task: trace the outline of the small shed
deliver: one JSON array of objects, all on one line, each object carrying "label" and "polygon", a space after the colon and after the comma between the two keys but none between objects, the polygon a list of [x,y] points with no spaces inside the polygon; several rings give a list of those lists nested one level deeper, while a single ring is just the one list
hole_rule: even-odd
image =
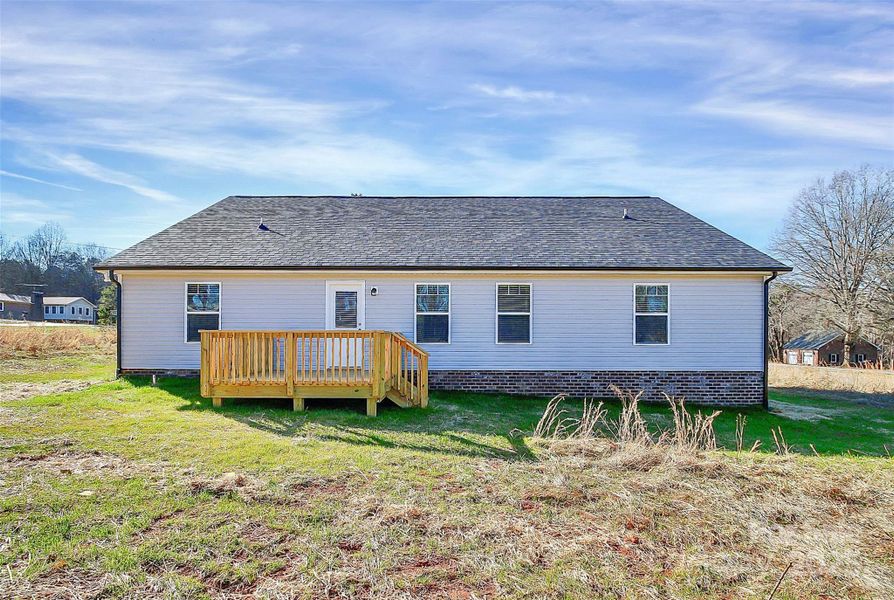
[{"label": "small shed", "polygon": [[[783,359],[786,364],[798,364],[812,366],[842,366],[844,359],[844,333],[836,329],[831,329],[823,331],[806,333],[785,344],[783,348]],[[858,366],[877,362],[879,357],[879,347],[862,337],[854,342],[852,348],[851,364]]]}]

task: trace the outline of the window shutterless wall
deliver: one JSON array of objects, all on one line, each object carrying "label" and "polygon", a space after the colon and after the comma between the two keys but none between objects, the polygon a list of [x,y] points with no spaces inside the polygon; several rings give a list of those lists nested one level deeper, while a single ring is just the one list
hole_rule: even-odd
[{"label": "window shutterless wall", "polygon": [[[187,281],[219,281],[221,285],[221,322],[224,329],[323,329],[325,316],[325,281],[336,279],[366,280],[366,328],[399,331],[413,340],[416,282],[450,282],[450,344],[429,344],[430,369],[581,370],[762,370],[762,283],[760,275],[718,275],[664,274],[646,279],[640,275],[558,275],[525,274],[525,279],[474,273],[391,274],[362,272],[309,274],[291,273],[243,273],[206,272],[163,275],[125,272],[123,292],[124,328],[122,332],[124,368],[197,368],[198,344],[184,344],[184,286]],[[667,282],[671,285],[672,346],[633,346],[632,285],[645,281]],[[504,282],[528,283],[532,283],[532,344],[496,344],[496,284]],[[378,296],[368,296],[370,287],[378,288]]]}]

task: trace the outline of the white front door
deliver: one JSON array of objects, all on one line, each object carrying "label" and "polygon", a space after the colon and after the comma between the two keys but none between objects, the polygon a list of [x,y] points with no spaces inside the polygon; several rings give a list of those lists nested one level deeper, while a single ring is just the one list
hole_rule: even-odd
[{"label": "white front door", "polygon": [[802,357],[802,364],[807,365],[814,365],[814,353],[811,351],[804,351]]},{"label": "white front door", "polygon": [[[340,331],[355,331],[365,329],[365,281],[328,281],[326,285],[326,329]],[[331,340],[326,344],[327,366],[351,366],[362,361],[362,356],[355,356],[355,344]]]}]

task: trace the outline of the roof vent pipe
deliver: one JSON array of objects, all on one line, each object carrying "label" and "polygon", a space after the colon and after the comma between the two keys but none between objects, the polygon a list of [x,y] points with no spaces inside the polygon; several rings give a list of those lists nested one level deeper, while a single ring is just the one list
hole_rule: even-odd
[{"label": "roof vent pipe", "polygon": [[259,232],[260,231],[269,231],[269,228],[263,222],[263,220],[261,220],[257,228]]},{"label": "roof vent pipe", "polygon": [[624,208],[623,213],[623,219],[628,220],[632,218],[628,215],[628,209],[626,208]]}]

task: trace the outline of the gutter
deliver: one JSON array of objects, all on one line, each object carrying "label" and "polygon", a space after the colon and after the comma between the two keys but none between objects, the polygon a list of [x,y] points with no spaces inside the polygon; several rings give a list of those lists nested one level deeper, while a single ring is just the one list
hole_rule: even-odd
[{"label": "gutter", "polygon": [[768,375],[770,350],[769,345],[769,283],[779,276],[779,271],[773,271],[772,276],[764,280],[763,289],[763,355],[764,362],[763,379],[763,394],[762,403],[764,410],[768,409],[769,405]]},{"label": "gutter", "polygon": [[122,376],[122,319],[123,315],[122,308],[122,287],[120,282],[113,269],[108,271],[109,280],[116,286],[116,376],[116,380]]}]

